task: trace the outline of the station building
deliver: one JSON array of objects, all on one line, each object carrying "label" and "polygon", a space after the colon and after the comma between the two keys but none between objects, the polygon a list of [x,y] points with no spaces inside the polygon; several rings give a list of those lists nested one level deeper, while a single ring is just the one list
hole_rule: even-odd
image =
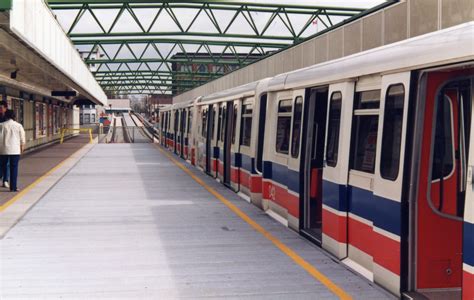
[{"label": "station building", "polygon": [[[50,10],[42,1],[17,1],[13,4],[9,1],[0,1],[0,99],[8,102],[9,107],[16,112],[17,119],[25,128],[27,142],[26,150],[31,150],[56,141],[60,138],[61,128],[77,129],[80,125],[78,103],[89,103],[93,105],[107,105],[107,97],[83,61],[79,53],[71,42]],[[69,135],[73,135],[75,131],[69,131]]]}]

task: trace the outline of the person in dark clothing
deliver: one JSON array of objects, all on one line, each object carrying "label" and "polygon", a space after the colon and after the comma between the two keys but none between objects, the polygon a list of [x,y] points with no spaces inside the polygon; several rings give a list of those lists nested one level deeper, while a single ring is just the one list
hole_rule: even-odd
[{"label": "person in dark clothing", "polygon": [[[9,188],[10,174],[9,162],[8,164],[5,175],[3,172],[3,170],[4,169],[0,168],[0,176],[3,180],[2,179],[3,185],[3,187]],[[0,124],[6,121],[5,114],[8,109],[8,105],[7,101],[0,101]]]},{"label": "person in dark clothing", "polygon": [[5,120],[5,112],[7,111],[8,107],[8,103],[5,101],[0,101],[0,123],[3,123]]},{"label": "person in dark clothing", "polygon": [[17,184],[18,170],[20,155],[23,153],[26,142],[24,129],[22,125],[15,121],[15,114],[13,110],[7,110],[5,113],[5,122],[1,123],[0,128],[0,164],[5,174],[7,169],[10,168],[10,191],[15,192],[19,191]]}]

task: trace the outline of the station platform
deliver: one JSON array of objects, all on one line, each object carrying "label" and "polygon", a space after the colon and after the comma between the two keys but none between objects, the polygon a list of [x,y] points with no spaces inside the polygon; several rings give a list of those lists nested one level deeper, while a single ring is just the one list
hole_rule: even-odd
[{"label": "station platform", "polygon": [[[62,144],[54,144],[28,153],[22,156],[19,167],[19,175],[18,179],[19,189],[21,190],[30,185],[43,176],[49,171],[82,147],[89,142],[89,138],[84,136],[78,136],[67,140]],[[8,188],[0,188],[0,206],[4,205],[17,195],[16,193],[11,193]]]},{"label": "station platform", "polygon": [[392,295],[352,272],[320,249],[279,223],[214,180],[153,144],[97,144],[84,146],[82,153],[59,180],[25,216],[0,241],[1,262],[0,267],[0,299],[275,299],[396,299]]}]

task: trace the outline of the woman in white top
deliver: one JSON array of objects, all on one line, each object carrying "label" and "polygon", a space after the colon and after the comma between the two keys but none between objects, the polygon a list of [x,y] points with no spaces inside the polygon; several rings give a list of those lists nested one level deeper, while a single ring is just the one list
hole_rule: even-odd
[{"label": "woman in white top", "polygon": [[0,165],[3,171],[3,174],[6,174],[8,161],[10,165],[10,191],[16,192],[18,191],[17,182],[19,161],[25,145],[25,132],[23,126],[19,123],[15,121],[15,114],[13,110],[7,110],[4,115],[5,121],[0,126]]}]

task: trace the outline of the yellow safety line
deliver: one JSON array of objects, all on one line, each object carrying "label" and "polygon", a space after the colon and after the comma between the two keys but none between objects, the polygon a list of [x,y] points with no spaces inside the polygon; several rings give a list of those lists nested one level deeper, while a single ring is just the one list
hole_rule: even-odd
[{"label": "yellow safety line", "polygon": [[25,188],[22,190],[12,198],[2,205],[0,205],[0,212],[4,211],[10,206],[25,195],[26,194],[33,188],[49,176],[55,171],[61,167],[67,161],[78,152],[84,148],[82,147],[76,151],[68,157],[66,158],[57,165],[51,169],[46,173],[37,179]]},{"label": "yellow safety line", "polygon": [[225,205],[254,229],[260,233],[271,242],[279,249],[294,261],[298,265],[306,271],[313,277],[327,287],[332,292],[341,299],[351,299],[353,298],[341,288],[324,275],[315,267],[306,261],[293,250],[287,246],[277,238],[267,231],[260,225],[232,203],[219,193],[209,186],[202,180],[194,174],[180,162],[178,161],[165,151],[159,146],[156,147],[163,153],[181,169],[210,193]]}]

